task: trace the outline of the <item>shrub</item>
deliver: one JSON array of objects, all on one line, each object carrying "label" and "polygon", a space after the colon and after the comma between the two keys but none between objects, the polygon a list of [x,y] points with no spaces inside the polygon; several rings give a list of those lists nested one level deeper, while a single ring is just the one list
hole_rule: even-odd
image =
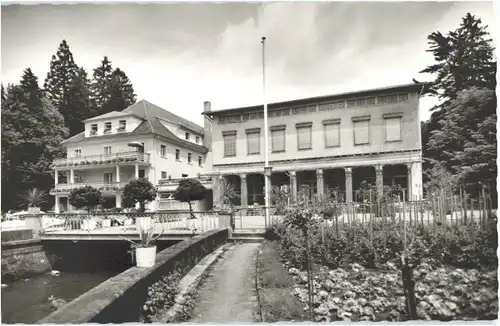
[{"label": "shrub", "polygon": [[156,189],[151,182],[144,178],[138,178],[140,179],[132,180],[126,184],[123,191],[123,199],[122,204],[126,207],[133,207],[137,203],[139,203],[141,212],[145,211],[145,203],[152,201],[156,198]]},{"label": "shrub", "polygon": [[155,283],[148,288],[148,297],[142,308],[142,316],[145,322],[152,322],[152,318],[160,311],[171,307],[174,305],[176,296],[179,292],[178,287],[178,283],[182,276],[179,270],[175,270],[166,276],[163,276],[161,280]]},{"label": "shrub", "polygon": [[191,218],[195,219],[195,217],[192,211],[192,202],[204,199],[207,193],[207,189],[203,186],[199,180],[195,179],[181,179],[177,188],[173,195],[174,199],[183,202],[187,202],[189,206]]},{"label": "shrub", "polygon": [[97,189],[91,186],[84,186],[86,187],[77,188],[73,189],[70,193],[69,198],[69,203],[77,208],[86,208],[88,212],[95,207],[101,203],[103,199],[101,192]]}]

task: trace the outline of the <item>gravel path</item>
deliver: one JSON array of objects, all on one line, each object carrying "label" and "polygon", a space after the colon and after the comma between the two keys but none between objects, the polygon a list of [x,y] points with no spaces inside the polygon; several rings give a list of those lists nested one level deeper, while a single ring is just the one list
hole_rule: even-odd
[{"label": "gravel path", "polygon": [[255,261],[258,249],[261,244],[251,243],[237,244],[214,266],[210,275],[204,282],[199,289],[192,314],[192,319],[188,322],[207,323],[211,323],[218,322],[222,323],[235,322],[258,322],[258,308],[257,299],[255,291]]}]

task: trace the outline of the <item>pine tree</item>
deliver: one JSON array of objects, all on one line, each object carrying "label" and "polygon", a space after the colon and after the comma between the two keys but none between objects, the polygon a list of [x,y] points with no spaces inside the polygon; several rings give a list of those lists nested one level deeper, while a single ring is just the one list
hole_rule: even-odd
[{"label": "pine tree", "polygon": [[84,130],[84,120],[85,120],[96,115],[91,101],[90,84],[87,73],[84,68],[79,68],[71,84],[70,91],[71,95],[67,103],[74,113],[69,120],[67,124],[69,125],[72,130],[79,131]]},{"label": "pine tree", "polygon": [[111,98],[110,90],[110,86],[112,78],[113,69],[111,63],[106,56],[105,56],[101,62],[100,66],[94,69],[91,87],[92,98],[94,109],[97,115],[103,114],[108,112],[106,106]]},{"label": "pine tree", "polygon": [[117,68],[113,71],[110,87],[109,86],[111,98],[107,105],[107,110],[112,111],[121,111],[134,104],[136,100],[136,96],[134,93],[134,89],[129,79],[125,73],[121,69]]}]

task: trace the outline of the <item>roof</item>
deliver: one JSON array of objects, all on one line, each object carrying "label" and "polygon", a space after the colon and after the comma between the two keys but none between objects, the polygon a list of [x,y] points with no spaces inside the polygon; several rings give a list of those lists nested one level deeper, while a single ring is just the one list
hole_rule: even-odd
[{"label": "roof", "polygon": [[72,143],[89,140],[114,138],[129,135],[131,136],[148,134],[157,135],[167,139],[172,142],[201,153],[209,152],[206,147],[193,143],[178,137],[161,123],[160,118],[173,122],[185,128],[203,135],[205,129],[194,123],[167,111],[145,100],[141,100],[128,108],[120,112],[114,111],[85,121],[122,116],[133,115],[143,120],[141,124],[130,133],[125,133],[105,135],[97,137],[85,137],[84,131],[65,140],[61,143]]},{"label": "roof", "polygon": [[[352,96],[365,96],[387,92],[395,92],[414,91],[421,92],[422,88],[428,84],[418,82],[420,83],[405,84],[380,88],[362,90],[358,91],[319,96],[287,101],[271,103],[267,104],[269,109],[278,108],[282,108],[287,106],[292,107],[290,106],[306,105],[319,102],[335,100],[341,98],[346,98]],[[263,105],[254,105],[256,106],[251,106],[204,112],[201,114],[206,115],[214,116],[222,114],[240,112],[254,110],[263,110]]]},{"label": "roof", "polygon": [[181,126],[184,128],[188,129],[202,135],[204,134],[204,128],[193,122],[176,115],[160,107],[145,100],[142,100],[122,111],[124,113],[131,113],[144,119],[146,119],[149,117],[159,117]]}]

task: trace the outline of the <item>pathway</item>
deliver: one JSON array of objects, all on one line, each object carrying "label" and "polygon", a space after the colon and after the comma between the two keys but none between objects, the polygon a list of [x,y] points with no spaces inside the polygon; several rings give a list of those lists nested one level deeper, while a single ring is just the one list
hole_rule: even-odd
[{"label": "pathway", "polygon": [[258,322],[258,308],[257,299],[255,291],[255,261],[258,249],[261,244],[251,243],[245,243],[233,246],[214,267],[210,275],[200,287],[195,303],[190,322],[205,323],[251,322]]}]

